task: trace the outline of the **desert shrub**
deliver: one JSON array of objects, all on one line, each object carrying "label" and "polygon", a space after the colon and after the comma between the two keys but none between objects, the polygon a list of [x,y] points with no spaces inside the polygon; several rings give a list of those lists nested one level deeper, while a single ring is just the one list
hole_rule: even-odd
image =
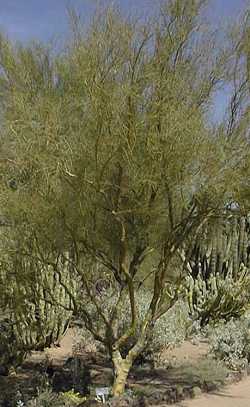
[{"label": "desert shrub", "polygon": [[250,278],[246,268],[242,266],[238,277],[235,280],[230,272],[225,276],[218,273],[210,275],[208,279],[204,279],[200,273],[195,280],[190,274],[186,279],[186,294],[189,306],[190,312],[193,318],[200,321],[202,326],[203,326],[212,320],[217,321],[223,319],[227,321],[232,318],[237,318],[244,314],[245,311],[250,302]]},{"label": "desert shrub", "polygon": [[152,356],[155,367],[169,367],[169,360],[167,356],[166,351],[169,347],[177,346],[184,342],[190,329],[192,322],[189,316],[187,304],[182,300],[178,300],[174,306],[159,319],[156,323],[154,332],[148,344],[148,348]]},{"label": "desert shrub", "polygon": [[[192,321],[189,316],[188,309],[186,302],[180,299],[171,308],[156,321],[154,328],[151,335],[148,339],[147,345],[144,352],[146,354],[150,354],[154,361],[160,362],[161,356],[167,348],[176,346],[181,344],[185,339],[192,323]],[[146,291],[140,298],[140,307],[141,305],[140,313],[142,314],[145,308],[146,303],[148,300],[148,295]]]},{"label": "desert shrub", "polygon": [[76,393],[73,389],[71,390],[60,394],[60,397],[63,402],[64,400],[64,402],[66,406],[68,402],[71,406],[74,404],[78,405],[83,402],[86,401],[86,397],[81,396],[77,391]]},{"label": "desert shrub", "polygon": [[230,368],[238,370],[246,365],[250,360],[250,315],[248,314],[237,320],[232,319],[228,322],[221,321],[215,325],[209,326],[207,332],[210,342],[210,350],[213,355],[218,359],[223,360]]},{"label": "desert shrub", "polygon": [[[95,354],[103,349],[102,344],[94,340],[92,334],[84,327],[82,323],[80,323],[80,326],[78,330],[78,334],[75,338],[73,344],[73,354],[76,358],[79,355],[85,354],[86,355],[90,355]],[[74,321],[77,325],[80,321]]]},{"label": "desert shrub", "polygon": [[225,364],[220,361],[209,358],[205,358],[191,365],[185,365],[181,366],[181,374],[185,377],[191,382],[198,381],[201,386],[207,383],[218,383],[222,384],[224,383],[229,371]]},{"label": "desert shrub", "polygon": [[27,402],[27,407],[60,407],[64,406],[62,398],[56,393],[54,393],[49,389],[38,394],[38,395]]},{"label": "desert shrub", "polygon": [[[187,332],[192,323],[192,321],[189,315],[189,310],[185,301],[180,300],[157,320],[151,335],[148,339],[147,345],[142,355],[142,359],[154,359],[158,361],[162,350],[174,345],[182,343],[186,339]],[[86,329],[82,329],[81,331],[80,337],[75,344],[74,348],[76,353],[80,350],[89,353],[102,350],[102,346],[93,340],[90,333]],[[113,306],[117,300],[116,293],[112,289],[108,289],[102,294],[102,298],[100,300],[107,315],[111,312]],[[138,295],[138,310],[139,320],[143,318],[146,312],[151,296],[148,290],[140,289],[140,295]],[[130,316],[127,311],[129,308],[129,299],[126,295],[122,304],[123,313],[122,311],[121,314],[122,318],[119,319],[119,330],[122,332],[130,322]],[[98,328],[101,329],[101,323],[93,306],[91,309],[92,318],[99,324]],[[138,331],[140,328],[139,324]]]},{"label": "desert shrub", "polygon": [[77,392],[76,394],[73,390],[64,393],[60,393],[60,394],[54,392],[50,389],[48,389],[41,392],[35,397],[28,401],[25,405],[25,407],[71,407],[79,405],[82,402],[86,400],[86,398],[85,397],[81,397]]},{"label": "desert shrub", "polygon": [[26,352],[23,347],[17,339],[15,335],[13,323],[10,319],[6,317],[0,321],[0,374],[7,374],[10,366],[14,366],[20,364],[25,356]]},{"label": "desert shrub", "polygon": [[155,330],[153,336],[153,344],[154,350],[182,343],[186,339],[187,333],[191,326],[192,322],[191,318],[189,316],[188,308],[186,302],[180,299],[176,304],[157,321],[155,326]]}]

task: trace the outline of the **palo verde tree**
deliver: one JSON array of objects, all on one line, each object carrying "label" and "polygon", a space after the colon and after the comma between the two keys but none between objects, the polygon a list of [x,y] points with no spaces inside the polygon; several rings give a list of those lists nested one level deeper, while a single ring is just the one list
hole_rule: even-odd
[{"label": "palo verde tree", "polygon": [[[226,129],[228,139],[233,140],[234,143],[238,143],[241,138],[247,139],[247,144],[246,148],[249,154],[250,129],[249,125],[250,121],[250,78],[249,74],[250,70],[250,9],[248,9],[243,15],[238,25],[231,30],[230,34],[231,56],[228,64],[227,73],[227,78],[229,83],[232,88],[232,94],[229,102],[228,113],[224,125]],[[246,159],[239,164],[241,171],[240,181],[235,190],[235,196],[238,200],[245,215],[249,215],[249,181],[250,161],[248,155]]]},{"label": "palo verde tree", "polygon": [[[74,312],[80,313],[87,329],[106,347],[114,366],[113,395],[123,394],[128,374],[135,359],[144,348],[157,320],[172,306],[177,297],[177,291],[170,289],[167,280],[173,258],[191,233],[194,237],[208,220],[219,215],[229,194],[239,178],[238,167],[232,157],[246,154],[243,140],[232,144],[221,134],[215,137],[207,122],[207,115],[213,94],[223,77],[227,54],[215,47],[216,39],[201,21],[202,0],[170,0],[163,4],[156,19],[146,23],[125,19],[118,11],[108,9],[102,13],[97,13],[88,29],[83,29],[76,17],[73,22],[73,35],[63,53],[54,57],[48,48],[39,45],[15,46],[2,37],[0,47],[2,120],[1,137],[1,158],[2,180],[1,208],[5,216],[12,221],[17,240],[12,251],[24,258],[32,259],[41,265],[41,273],[51,266],[59,276],[59,283],[66,285],[62,277],[61,262],[67,263],[69,273],[81,286],[82,296],[77,296],[66,286]],[[110,281],[114,290],[112,306],[108,307],[96,294],[95,281],[103,276]],[[145,283],[145,267],[151,271],[147,274],[148,303],[143,313],[137,312],[141,285]],[[129,322],[122,327],[118,324],[124,316],[123,302],[128,299],[127,313]],[[90,308],[95,311],[96,321],[92,317]]]}]

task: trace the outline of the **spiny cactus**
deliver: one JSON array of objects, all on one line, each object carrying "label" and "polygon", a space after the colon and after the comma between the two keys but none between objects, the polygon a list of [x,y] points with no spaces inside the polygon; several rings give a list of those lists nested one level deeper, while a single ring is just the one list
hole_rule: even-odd
[{"label": "spiny cactus", "polygon": [[195,279],[190,275],[186,277],[186,296],[188,301],[190,312],[195,318],[200,320],[202,326],[211,320],[216,320],[223,319],[228,320],[233,317],[239,317],[248,309],[250,302],[250,281],[249,270],[241,263],[239,277],[235,280],[230,272],[225,278],[221,273],[211,274],[208,279],[204,279],[200,273],[198,275]]},{"label": "spiny cactus", "polygon": [[26,351],[20,346],[18,341],[14,333],[13,325],[14,324],[9,315],[5,311],[4,316],[2,315],[0,319],[0,374],[8,374],[8,368],[13,365],[17,365],[21,363],[26,353]]},{"label": "spiny cactus", "polygon": [[4,365],[19,363],[26,352],[36,349],[42,349],[47,346],[58,340],[65,331],[72,315],[73,310],[71,304],[70,292],[76,297],[77,284],[76,279],[70,277],[69,263],[61,261],[60,276],[50,265],[46,266],[36,261],[23,260],[18,259],[13,262],[12,266],[16,266],[11,271],[10,266],[7,270],[2,263],[0,270],[1,305],[2,313],[5,317],[4,328],[0,333],[0,341],[5,350],[4,352],[0,352],[0,365]]},{"label": "spiny cactus", "polygon": [[186,260],[187,261],[192,272],[192,275],[195,279],[199,273],[206,279],[207,279],[211,273],[212,275],[217,273],[225,275],[232,273],[234,279],[237,279],[240,271],[240,263],[249,268],[250,264],[250,227],[248,218],[246,217],[230,216],[232,217],[217,219],[214,223],[207,224],[203,227],[193,243],[191,252]]},{"label": "spiny cactus", "polygon": [[217,219],[213,222],[204,226],[197,237],[193,246],[189,260],[189,268],[190,272],[186,282],[188,300],[191,313],[201,320],[204,325],[210,319],[217,319],[221,318],[228,319],[233,316],[238,316],[242,314],[250,301],[249,269],[250,263],[250,234],[249,219],[246,217],[240,217],[236,215],[231,215],[230,217]]}]

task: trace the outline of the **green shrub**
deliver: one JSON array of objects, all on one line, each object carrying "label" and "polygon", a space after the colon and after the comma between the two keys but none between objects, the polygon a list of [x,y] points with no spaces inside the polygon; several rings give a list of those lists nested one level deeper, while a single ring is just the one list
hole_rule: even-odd
[{"label": "green shrub", "polygon": [[186,339],[187,333],[191,326],[192,321],[189,315],[189,311],[186,302],[180,300],[156,322],[155,328],[152,340],[154,350],[173,345],[181,344]]},{"label": "green shrub", "polygon": [[82,397],[77,391],[76,393],[73,389],[71,390],[60,394],[61,398],[65,403],[69,403],[79,405],[79,404],[85,402],[87,398],[86,397]]},{"label": "green shrub", "polygon": [[42,392],[36,397],[32,398],[27,404],[27,407],[60,407],[64,406],[62,398],[58,394],[54,393],[50,389]]},{"label": "green shrub", "polygon": [[222,321],[214,326],[209,326],[207,331],[210,343],[210,350],[213,355],[218,359],[223,360],[230,368],[238,370],[246,365],[250,360],[250,315],[246,315],[238,320],[232,319],[227,323]]},{"label": "green shrub", "polygon": [[191,381],[191,382],[197,380],[202,385],[205,383],[219,383],[223,384],[229,372],[226,366],[220,361],[214,360],[210,358],[206,358],[194,363],[193,365],[185,365],[180,367],[181,374]]},{"label": "green shrub", "polygon": [[81,403],[81,402],[86,400],[86,398],[81,397],[76,393],[72,391],[65,393],[58,394],[49,389],[39,392],[38,396],[33,398],[26,403],[26,407],[71,407],[76,406]]}]

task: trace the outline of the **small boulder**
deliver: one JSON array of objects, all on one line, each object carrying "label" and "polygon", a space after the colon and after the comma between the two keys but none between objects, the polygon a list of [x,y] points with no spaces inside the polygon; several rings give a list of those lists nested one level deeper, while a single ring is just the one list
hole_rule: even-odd
[{"label": "small boulder", "polygon": [[[100,407],[100,402],[99,402],[95,399],[89,399],[85,401],[78,405],[77,407]],[[103,403],[102,405],[104,405]]]},{"label": "small boulder", "polygon": [[125,397],[113,397],[109,402],[109,406],[112,407],[132,407],[133,405],[133,400],[132,398],[128,396],[123,396]]},{"label": "small boulder", "polygon": [[185,398],[184,391],[183,387],[181,385],[177,385],[176,388],[176,396],[178,401],[181,400],[183,400]]},{"label": "small boulder", "polygon": [[0,366],[0,376],[8,376],[9,371],[8,367],[1,365]]},{"label": "small boulder", "polygon": [[196,386],[194,388],[193,386],[192,393],[192,397],[194,398],[199,397],[202,393],[202,391],[200,387]]}]

